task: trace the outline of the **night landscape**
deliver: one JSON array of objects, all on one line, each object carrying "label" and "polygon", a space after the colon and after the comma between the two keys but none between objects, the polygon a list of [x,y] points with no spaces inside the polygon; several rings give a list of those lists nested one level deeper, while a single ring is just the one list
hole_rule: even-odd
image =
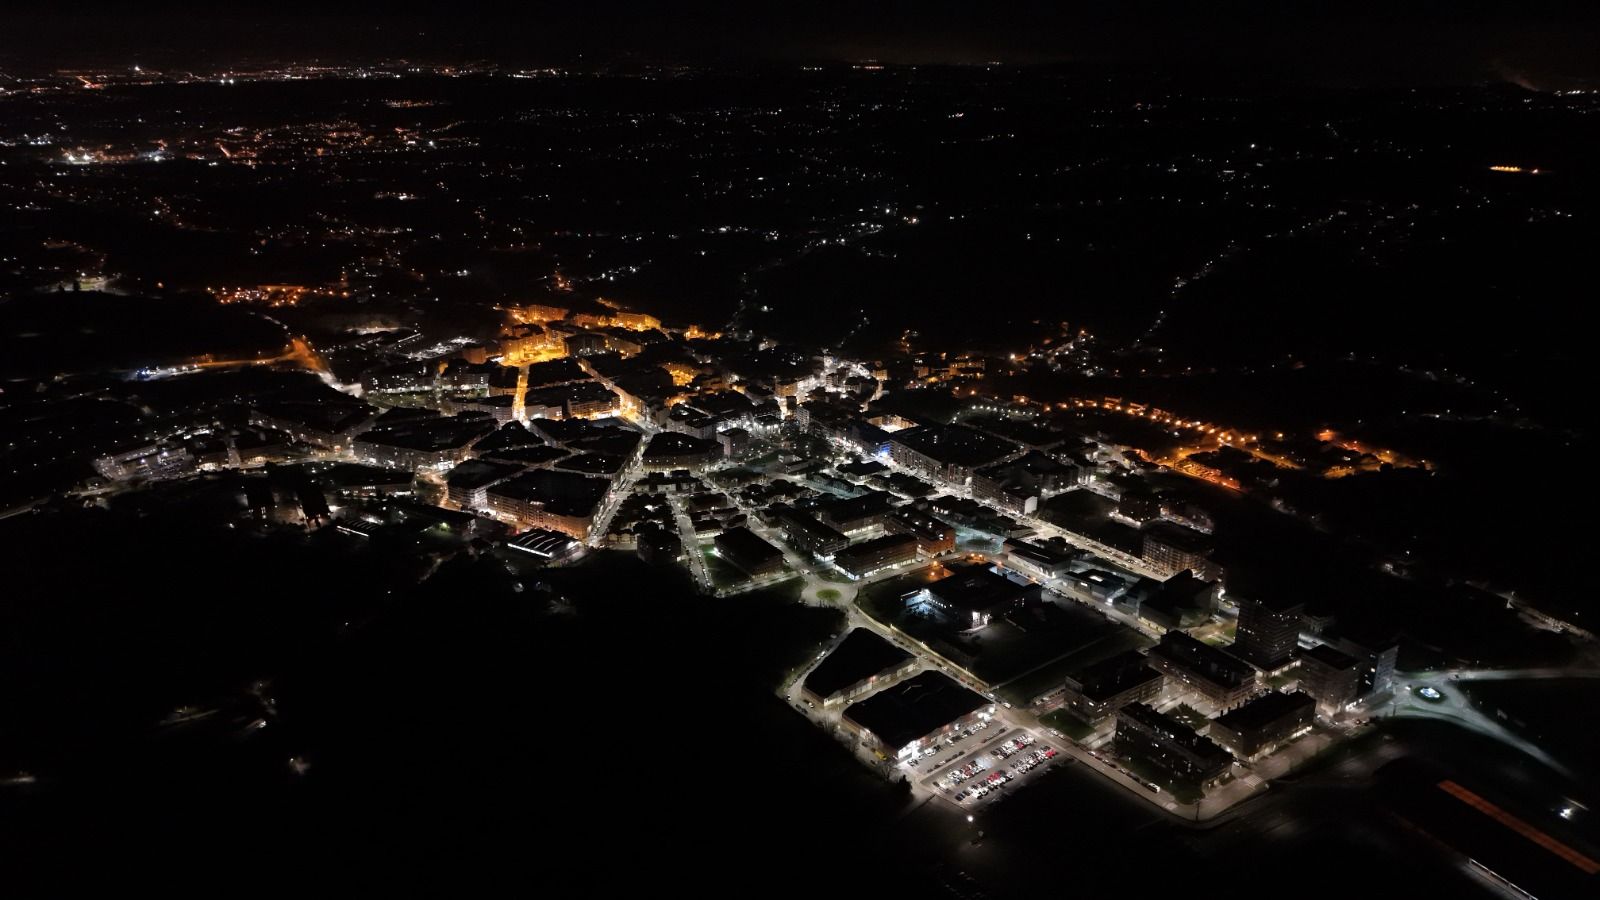
[{"label": "night landscape", "polygon": [[1016,4],[486,6],[234,11],[163,3],[0,14],[0,684],[0,851],[17,897],[143,887],[186,894],[333,889],[408,894],[1025,897],[1366,895],[1562,899],[1600,896],[1600,607],[1590,583],[1592,413],[1584,398],[1600,211],[1600,11],[1583,4]]}]

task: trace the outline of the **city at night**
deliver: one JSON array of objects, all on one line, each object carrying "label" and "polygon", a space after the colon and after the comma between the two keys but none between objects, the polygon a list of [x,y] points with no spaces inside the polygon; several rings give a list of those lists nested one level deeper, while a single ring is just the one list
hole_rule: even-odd
[{"label": "city at night", "polygon": [[594,3],[239,7],[157,2],[0,10],[0,850],[10,895],[344,891],[405,895],[994,898],[1359,897],[1565,900],[1600,897],[1600,603],[1591,581],[1593,413],[1586,399],[1600,230],[1600,9],[1589,4],[1394,3]]}]

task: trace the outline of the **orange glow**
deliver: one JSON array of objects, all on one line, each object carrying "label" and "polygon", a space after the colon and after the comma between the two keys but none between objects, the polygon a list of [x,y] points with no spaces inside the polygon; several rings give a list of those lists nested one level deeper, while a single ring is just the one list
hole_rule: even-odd
[{"label": "orange glow", "polygon": [[1572,865],[1591,877],[1600,872],[1600,863],[1571,848],[1530,824],[1516,817],[1480,796],[1451,780],[1443,780],[1436,785],[1442,790]]}]

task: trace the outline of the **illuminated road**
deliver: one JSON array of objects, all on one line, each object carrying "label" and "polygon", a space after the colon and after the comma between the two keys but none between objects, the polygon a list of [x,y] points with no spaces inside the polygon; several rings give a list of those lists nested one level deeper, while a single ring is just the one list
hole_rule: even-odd
[{"label": "illuminated road", "polygon": [[[1448,721],[1493,738],[1526,754],[1553,770],[1570,778],[1575,777],[1569,769],[1537,745],[1521,737],[1478,710],[1456,685],[1461,681],[1535,678],[1600,677],[1600,673],[1551,669],[1529,669],[1525,670],[1461,670],[1452,675],[1447,672],[1429,673],[1395,673],[1393,697],[1387,707],[1387,715],[1404,718],[1424,718]],[[1437,691],[1440,697],[1433,700],[1423,698],[1418,691],[1430,687]]]}]

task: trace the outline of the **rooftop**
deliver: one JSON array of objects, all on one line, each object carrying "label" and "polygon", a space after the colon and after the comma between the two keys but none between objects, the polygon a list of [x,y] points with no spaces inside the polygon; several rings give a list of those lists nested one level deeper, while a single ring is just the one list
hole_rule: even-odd
[{"label": "rooftop", "polygon": [[1309,711],[1315,708],[1315,700],[1307,694],[1298,691],[1290,693],[1272,691],[1255,698],[1219,717],[1216,722],[1231,731],[1244,732],[1257,730],[1273,723],[1301,709]]},{"label": "rooftop", "polygon": [[909,659],[910,655],[873,632],[863,628],[855,628],[847,634],[843,641],[805,677],[804,687],[813,694],[826,698],[866,679],[897,666]]},{"label": "rooftop", "polygon": [[1014,452],[1018,448],[1012,442],[969,427],[958,425],[927,425],[895,432],[889,437],[892,441],[947,465],[977,467],[993,463]]},{"label": "rooftop", "polygon": [[975,566],[958,570],[953,574],[930,585],[928,590],[946,604],[956,608],[982,612],[1013,602],[1028,591],[1028,586],[1020,584],[985,567]]},{"label": "rooftop", "polygon": [[937,671],[925,671],[917,676],[881,691],[846,708],[843,716],[875,735],[888,747],[900,748],[988,705],[990,701]]},{"label": "rooftop", "polygon": [[1163,635],[1159,644],[1151,650],[1151,655],[1161,657],[1225,686],[1236,687],[1255,678],[1255,671],[1251,666],[1221,650],[1206,644],[1181,631],[1169,631]]},{"label": "rooftop", "polygon": [[1076,683],[1078,691],[1091,700],[1102,701],[1131,688],[1162,677],[1160,673],[1150,667],[1145,656],[1136,650],[1130,650],[1115,655],[1086,667],[1067,679],[1070,683]]}]

